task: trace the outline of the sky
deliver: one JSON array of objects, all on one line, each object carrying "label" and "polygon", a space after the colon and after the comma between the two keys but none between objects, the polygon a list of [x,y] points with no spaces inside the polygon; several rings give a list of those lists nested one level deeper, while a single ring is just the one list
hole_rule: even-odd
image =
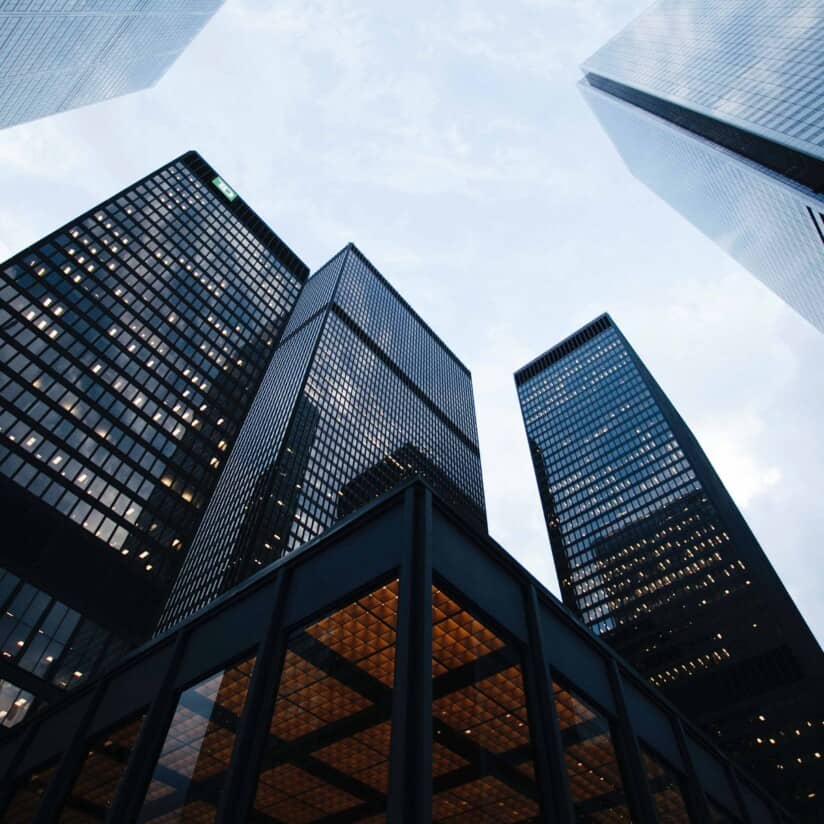
[{"label": "sky", "polygon": [[197,149],[305,262],[314,270],[352,240],[468,366],[473,374],[491,535],[556,594],[558,590],[512,376],[515,370],[602,312],[608,311],[691,427],[819,640],[824,640],[821,486],[818,469],[824,461],[819,417],[824,391],[824,337],[630,175],[576,89],[580,63],[647,5],[643,0],[425,0],[412,4],[341,0],[229,0],[159,83],[149,90],[0,131],[0,260],[5,258],[186,150]]}]

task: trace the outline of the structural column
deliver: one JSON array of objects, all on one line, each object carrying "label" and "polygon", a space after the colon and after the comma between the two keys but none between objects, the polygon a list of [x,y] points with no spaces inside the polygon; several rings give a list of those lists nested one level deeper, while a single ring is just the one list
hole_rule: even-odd
[{"label": "structural column", "polygon": [[416,485],[407,489],[404,502],[404,545],[399,580],[398,622],[392,712],[392,731],[390,757],[390,789],[388,803],[388,820],[396,824],[424,824],[431,821],[432,807],[432,577],[432,504],[430,490]]}]

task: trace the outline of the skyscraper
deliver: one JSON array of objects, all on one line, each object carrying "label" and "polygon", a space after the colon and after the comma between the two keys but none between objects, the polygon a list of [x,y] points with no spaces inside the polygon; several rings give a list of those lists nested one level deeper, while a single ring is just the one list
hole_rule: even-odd
[{"label": "skyscraper", "polygon": [[0,8],[0,128],[6,127],[149,87],[160,79],[222,4],[222,0],[53,0],[48,3],[33,3],[26,0],[6,0]]},{"label": "skyscraper", "polygon": [[718,244],[820,331],[824,331],[824,125],[820,105],[824,96],[824,20],[818,0],[731,0],[721,3],[710,0],[659,0],[585,62],[580,89],[631,172]]},{"label": "skyscraper", "polygon": [[382,494],[407,476],[420,474],[471,520],[485,526],[485,510],[471,377],[467,369],[351,243],[307,281],[212,499],[162,617],[161,628],[170,627],[257,570],[318,535],[351,510]]},{"label": "skyscraper", "polygon": [[564,602],[730,752],[797,808],[821,810],[819,794],[824,748],[824,715],[819,697],[824,693],[824,654],[690,430],[607,314],[603,315],[517,372],[516,384]]},{"label": "skyscraper", "polygon": [[0,505],[4,526],[0,564],[0,723],[10,724],[30,707],[33,696],[54,696],[53,685],[70,686],[93,671],[110,643],[137,643],[150,635],[213,487],[309,270],[200,156],[190,151],[0,265]]}]

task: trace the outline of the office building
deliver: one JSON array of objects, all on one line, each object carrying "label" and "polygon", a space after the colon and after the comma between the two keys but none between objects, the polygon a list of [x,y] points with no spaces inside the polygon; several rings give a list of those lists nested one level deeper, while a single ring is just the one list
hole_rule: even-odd
[{"label": "office building", "polygon": [[603,315],[517,372],[516,383],[563,600],[587,624],[778,795],[802,813],[820,816],[824,745],[824,654],[690,430],[607,314]]},{"label": "office building", "polygon": [[27,712],[36,696],[49,703],[60,689],[87,677],[100,663],[150,636],[205,506],[309,271],[199,155],[190,151],[0,265],[0,505],[4,526],[0,565],[0,724],[11,725]]},{"label": "office building", "polygon": [[727,0],[659,0],[585,62],[581,91],[632,174],[693,223],[815,327],[824,332],[824,125],[820,112],[824,92],[824,17],[818,0]]},{"label": "office building", "polygon": [[793,819],[651,687],[587,630],[497,544],[421,483],[414,480],[264,569],[202,612],[128,657],[97,682],[73,693],[57,710],[18,726],[0,745],[0,813],[7,824],[50,821],[119,821],[322,822],[642,822],[646,824],[724,822],[779,824]]},{"label": "office building", "polygon": [[164,611],[159,627],[167,629],[256,571],[324,531],[344,515],[414,474],[424,477],[478,523],[485,526],[485,509],[471,376],[467,369],[351,243],[308,279],[273,358]]},{"label": "office building", "polygon": [[5,0],[0,7],[0,129],[20,123],[150,87],[160,79],[222,4],[222,0],[50,0],[46,3],[29,0]]}]

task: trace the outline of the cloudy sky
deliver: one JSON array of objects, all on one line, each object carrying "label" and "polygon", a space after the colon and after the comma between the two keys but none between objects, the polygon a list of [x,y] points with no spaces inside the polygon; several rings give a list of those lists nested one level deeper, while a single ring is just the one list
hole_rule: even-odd
[{"label": "cloudy sky", "polygon": [[0,132],[0,257],[4,258],[185,150],[196,148],[314,270],[349,240],[355,242],[473,371],[491,534],[554,591],[558,592],[512,378],[514,370],[606,309],[613,316],[694,431],[819,639],[824,639],[821,481],[820,407],[824,394],[824,338],[628,174],[576,89],[579,63],[646,5],[645,0],[428,0],[406,5],[358,0],[230,0],[154,89]]}]

